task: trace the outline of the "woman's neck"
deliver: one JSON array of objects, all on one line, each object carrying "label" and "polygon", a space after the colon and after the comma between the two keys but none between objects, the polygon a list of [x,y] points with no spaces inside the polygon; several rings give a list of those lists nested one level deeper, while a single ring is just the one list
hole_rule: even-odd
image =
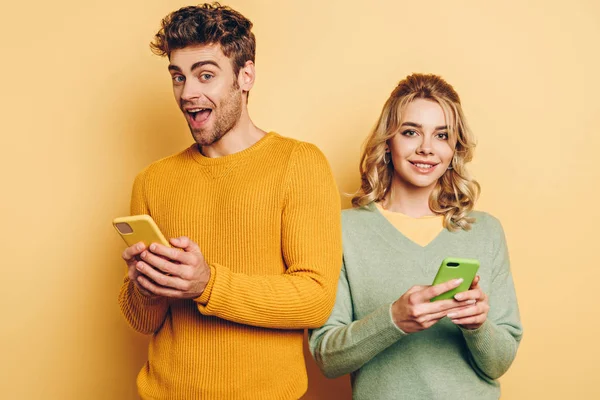
[{"label": "woman's neck", "polygon": [[423,188],[413,186],[401,181],[394,176],[388,192],[385,196],[381,203],[382,207],[389,211],[401,213],[414,218],[419,218],[425,216],[434,215],[429,206],[429,198],[435,186]]}]

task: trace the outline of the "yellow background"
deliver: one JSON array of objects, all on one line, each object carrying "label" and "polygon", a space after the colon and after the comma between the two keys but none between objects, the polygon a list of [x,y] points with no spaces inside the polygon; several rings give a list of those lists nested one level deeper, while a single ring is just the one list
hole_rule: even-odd
[{"label": "yellow background", "polygon": [[[594,0],[511,1],[238,1],[228,3],[254,21],[257,40],[257,82],[250,99],[250,112],[258,126],[319,145],[329,159],[341,191],[350,193],[357,188],[359,148],[396,82],[413,71],[442,74],[458,91],[479,144],[472,170],[484,188],[478,207],[500,217],[506,230],[525,331],[521,349],[511,370],[502,379],[504,399],[599,399],[598,370],[600,326],[597,297],[600,274],[598,263],[600,212],[598,208],[600,84],[600,3]],[[109,221],[127,213],[132,179],[146,164],[187,147],[192,139],[173,100],[165,60],[152,55],[147,47],[163,16],[185,3],[164,0],[42,1],[9,1],[0,5],[2,48],[0,87],[2,258],[0,353],[0,396],[4,399],[135,399],[135,377],[146,356],[146,338],[131,331],[119,313],[116,298],[124,270],[120,257],[123,245]],[[348,379],[325,381],[309,360],[310,386],[306,399],[349,398]]]}]

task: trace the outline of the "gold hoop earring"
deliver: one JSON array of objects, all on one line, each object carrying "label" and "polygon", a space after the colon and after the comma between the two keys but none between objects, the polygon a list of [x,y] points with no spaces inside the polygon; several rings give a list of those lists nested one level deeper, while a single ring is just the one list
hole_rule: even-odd
[{"label": "gold hoop earring", "polygon": [[454,164],[458,163],[456,161],[456,157],[453,157],[447,169],[449,170],[453,170],[454,169],[453,164]]}]

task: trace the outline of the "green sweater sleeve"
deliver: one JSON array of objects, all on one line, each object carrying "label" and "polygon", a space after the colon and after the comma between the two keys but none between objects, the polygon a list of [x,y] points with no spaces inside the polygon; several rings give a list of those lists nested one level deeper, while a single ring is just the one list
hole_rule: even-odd
[{"label": "green sweater sleeve", "polygon": [[360,320],[353,321],[353,310],[350,290],[346,274],[346,270],[343,263],[339,280],[335,304],[332,313],[326,323],[321,328],[309,331],[309,348],[323,374],[329,378],[335,378],[357,370],[374,357],[400,339],[406,334],[393,323],[391,316],[391,304],[385,304]]},{"label": "green sweater sleeve", "polygon": [[511,273],[508,253],[504,233],[500,224],[497,220],[493,219],[495,226],[493,267],[494,272],[488,295],[490,308],[486,322],[480,328],[473,330],[461,329],[470,353],[470,364],[484,376],[492,380],[497,379],[506,372],[515,358],[523,330],[521,325],[515,290]]}]

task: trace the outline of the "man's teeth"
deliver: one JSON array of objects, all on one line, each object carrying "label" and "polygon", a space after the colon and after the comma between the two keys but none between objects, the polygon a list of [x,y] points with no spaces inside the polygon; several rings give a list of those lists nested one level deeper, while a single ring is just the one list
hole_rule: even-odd
[{"label": "man's teeth", "polygon": [[201,111],[208,110],[203,108],[198,108],[196,109],[189,109],[188,112],[192,113],[196,113]]},{"label": "man's teeth", "polygon": [[426,169],[431,168],[434,166],[429,164],[427,164],[417,163],[413,164],[419,168],[424,168]]}]

